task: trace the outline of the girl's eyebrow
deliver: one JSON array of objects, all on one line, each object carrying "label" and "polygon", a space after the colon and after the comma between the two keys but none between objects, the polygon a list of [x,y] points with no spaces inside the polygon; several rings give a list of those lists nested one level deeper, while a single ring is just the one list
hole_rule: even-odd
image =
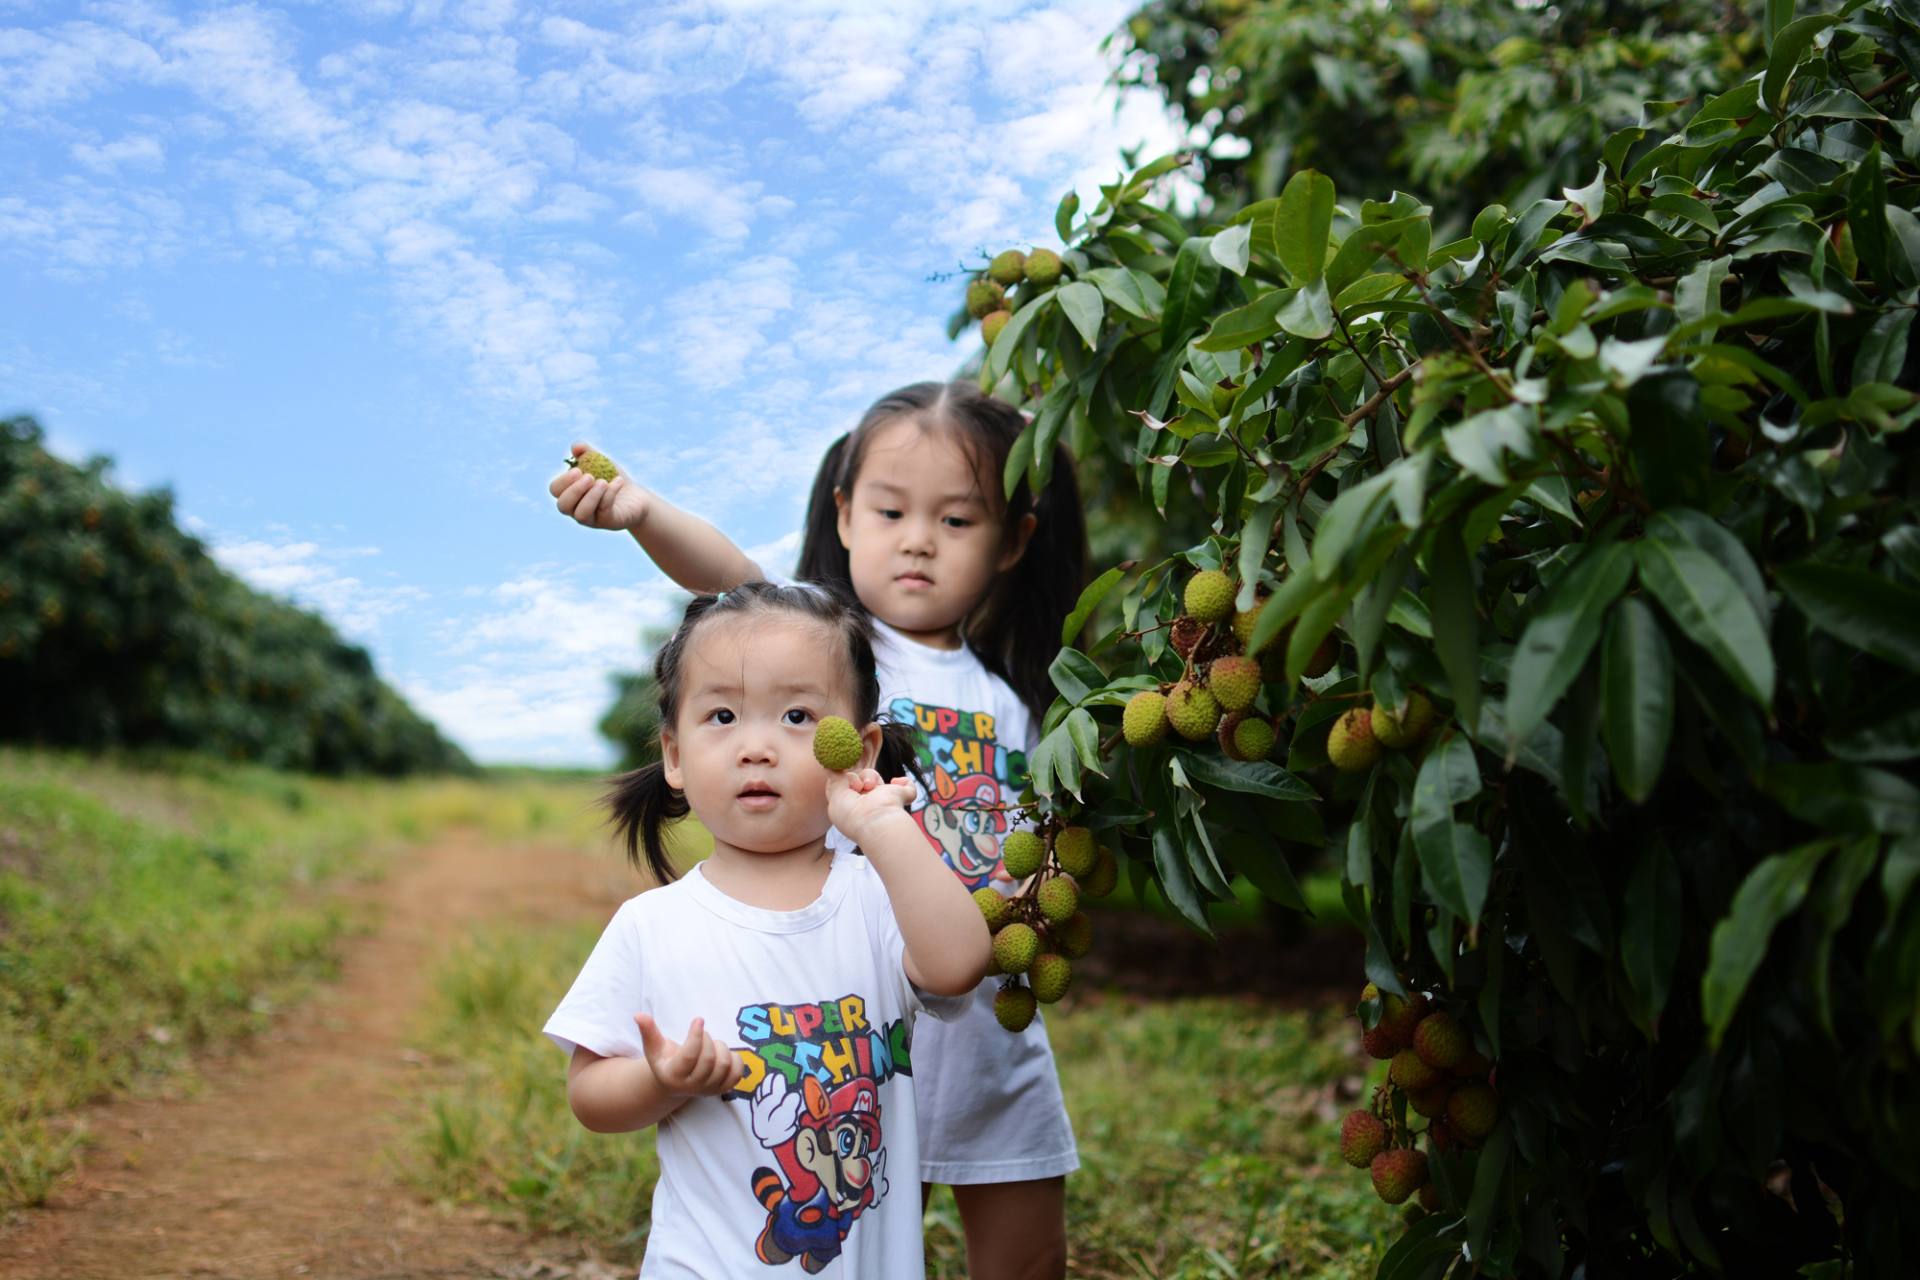
[{"label": "girl's eyebrow", "polygon": [[[967,504],[981,506],[986,505],[976,491],[956,491],[939,497],[937,502],[949,504]],[[875,480],[869,483],[872,488],[891,494],[906,496],[910,491],[903,487],[884,480]]]},{"label": "girl's eyebrow", "polygon": [[[687,696],[689,701],[712,697],[731,697],[743,694],[744,686],[736,682],[723,683],[694,684]],[[825,688],[814,683],[803,681],[791,681],[772,686],[772,691],[779,695],[804,695],[823,700],[829,697]]]}]

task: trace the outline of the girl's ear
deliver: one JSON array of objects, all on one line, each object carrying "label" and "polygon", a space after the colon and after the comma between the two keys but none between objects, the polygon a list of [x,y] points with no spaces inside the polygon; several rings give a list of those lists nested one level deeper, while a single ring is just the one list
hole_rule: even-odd
[{"label": "girl's ear", "polygon": [[997,566],[997,571],[1003,573],[1011,569],[1020,561],[1037,526],[1037,516],[1030,512],[1022,516],[1012,531],[1007,547],[1003,552]]},{"label": "girl's ear", "polygon": [[883,740],[883,730],[877,722],[868,724],[861,732],[862,753],[859,768],[864,769],[874,768],[879,756]]},{"label": "girl's ear", "polygon": [[670,729],[663,727],[659,734],[661,753],[662,774],[667,784],[676,790],[684,792],[683,778],[680,763],[677,742],[673,733]]},{"label": "girl's ear", "polygon": [[850,550],[850,528],[851,516],[849,496],[844,489],[837,487],[833,491],[833,498],[836,509],[836,530],[840,544],[845,549]]}]

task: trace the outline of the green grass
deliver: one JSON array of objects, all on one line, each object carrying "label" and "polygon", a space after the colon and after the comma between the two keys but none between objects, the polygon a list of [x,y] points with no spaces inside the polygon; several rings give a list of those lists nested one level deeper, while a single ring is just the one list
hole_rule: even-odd
[{"label": "green grass", "polygon": [[246,1036],[334,970],[339,944],[358,924],[334,888],[379,875],[400,846],[459,825],[498,839],[589,840],[598,822],[588,785],[527,776],[506,780],[345,781],[318,779],[191,758],[92,758],[76,754],[0,749],[0,1063],[0,1212],[41,1203],[69,1168],[82,1137],[75,1110],[91,1100],[171,1085],[188,1070],[195,1050]]},{"label": "green grass", "polygon": [[[1368,1276],[1397,1220],[1373,1195],[1366,1175],[1339,1162],[1334,1082],[1365,1068],[1353,1058],[1353,1027],[1339,1012],[1307,1015],[1225,998],[1148,1003],[1095,993],[1049,1019],[1084,1166],[1069,1182],[1069,1234],[1076,1277]],[[595,1136],[574,1122],[565,1102],[564,1059],[537,1031],[597,937],[597,926],[537,934],[502,934],[478,940],[451,958],[439,975],[437,1001],[418,1043],[436,1057],[436,1082],[421,1098],[401,1160],[409,1179],[435,1198],[482,1206],[521,1228],[577,1235],[621,1265],[636,1262],[643,1248],[656,1165],[652,1134]],[[942,1192],[926,1214],[930,1275],[963,1276],[960,1226],[950,1195]]]}]

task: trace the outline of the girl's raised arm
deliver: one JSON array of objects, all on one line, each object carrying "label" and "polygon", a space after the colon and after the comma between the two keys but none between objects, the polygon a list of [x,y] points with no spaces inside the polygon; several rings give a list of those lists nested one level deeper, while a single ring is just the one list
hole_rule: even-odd
[{"label": "girl's raised arm", "polygon": [[[549,488],[559,510],[589,528],[627,530],[659,569],[682,588],[701,594],[718,593],[764,576],[759,566],[709,522],[682,510],[634,481],[622,470],[610,483],[571,467],[552,480]],[[571,450],[576,457],[588,452],[591,446],[576,441]]]},{"label": "girl's raised arm", "polygon": [[868,768],[829,776],[829,816],[838,828],[858,844],[882,880],[905,945],[904,965],[908,978],[922,990],[946,997],[970,992],[986,974],[992,943],[983,917],[960,881],[940,858],[930,856],[925,835],[905,810],[915,794],[913,785],[904,777],[885,784],[878,773]]}]

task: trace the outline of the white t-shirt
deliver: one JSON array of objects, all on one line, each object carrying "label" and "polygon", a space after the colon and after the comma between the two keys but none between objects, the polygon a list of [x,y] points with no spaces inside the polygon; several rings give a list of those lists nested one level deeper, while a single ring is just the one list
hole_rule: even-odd
[{"label": "white t-shirt", "polygon": [[660,1170],[641,1277],[765,1277],[769,1266],[794,1261],[796,1274],[886,1280],[923,1275],[915,1062],[925,1053],[913,1027],[918,1010],[955,1017],[967,998],[922,997],[905,974],[903,941],[880,876],[864,858],[838,853],[818,899],[798,911],[782,912],[751,907],[718,890],[697,866],[676,882],[638,895],[621,905],[544,1031],[569,1053],[576,1044],[602,1056],[644,1056],[633,1014],[649,1012],[667,1037],[680,1040],[694,1017],[744,1056],[748,1072],[730,1096],[691,1099],[657,1126]]},{"label": "white t-shirt", "polygon": [[[913,727],[919,769],[926,775],[911,810],[930,844],[971,890],[988,885],[1011,893],[1001,865],[1000,844],[1014,825],[1004,807],[1016,802],[1028,779],[1027,758],[1036,738],[1025,705],[1005,681],[991,673],[969,647],[944,651],[915,642],[876,618],[874,649],[881,689],[880,717]],[[964,1185],[1032,1180],[1070,1173],[1079,1163],[1052,1053],[1040,1017],[1019,1035],[1006,1032],[993,1016],[993,1000],[1004,978],[990,976],[971,994],[960,1017],[926,1024],[920,1034],[916,1087],[920,1120],[921,1178],[927,1182]],[[835,830],[828,841],[840,849],[853,846]]]}]

